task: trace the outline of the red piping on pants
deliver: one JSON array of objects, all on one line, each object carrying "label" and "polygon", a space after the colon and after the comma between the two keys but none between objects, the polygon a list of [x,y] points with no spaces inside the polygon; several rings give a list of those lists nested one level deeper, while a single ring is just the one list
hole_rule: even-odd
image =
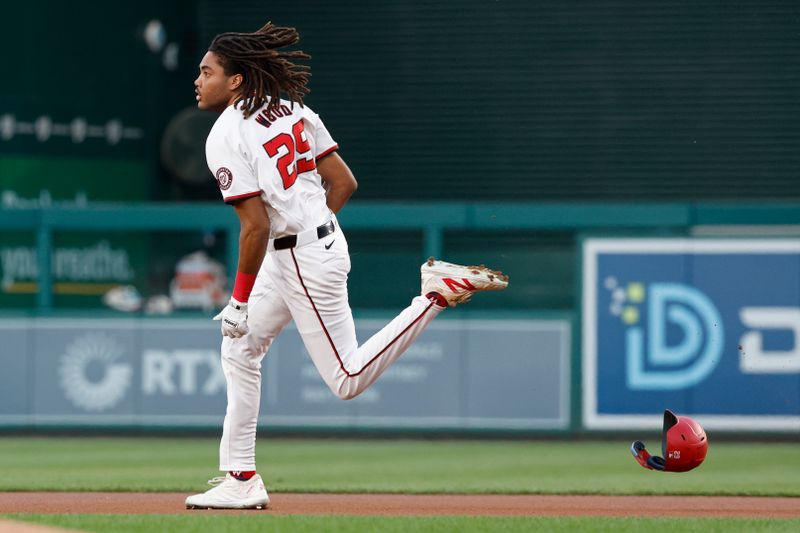
[{"label": "red piping on pants", "polygon": [[331,337],[302,278],[297,260],[293,249],[290,249],[295,266],[298,278],[315,313],[343,372],[349,377],[354,377],[359,375],[374,362],[417,322],[421,319],[434,304],[433,301],[401,332],[376,355],[364,365],[362,369],[355,373],[351,373],[346,369]]}]

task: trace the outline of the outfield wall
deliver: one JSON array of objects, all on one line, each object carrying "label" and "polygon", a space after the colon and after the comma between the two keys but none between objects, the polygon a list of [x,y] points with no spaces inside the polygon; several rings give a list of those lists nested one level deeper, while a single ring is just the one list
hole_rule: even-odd
[{"label": "outfield wall", "polygon": [[[418,282],[418,264],[429,254],[468,264],[478,257],[510,274],[511,289],[483,297],[438,319],[442,364],[404,370],[403,363],[426,355],[409,353],[395,375],[386,375],[372,392],[353,402],[334,402],[304,355],[295,331],[289,330],[267,361],[267,380],[278,379],[278,389],[266,387],[262,423],[273,428],[404,428],[425,430],[594,431],[660,430],[660,413],[666,408],[697,417],[711,431],[800,433],[800,204],[460,204],[447,202],[433,205],[353,204],[340,219],[347,232],[373,235],[375,257],[354,267],[350,303],[362,315],[371,312],[357,295],[368,294],[386,309],[402,307]],[[237,223],[228,207],[172,204],[0,210],[1,233],[33,232],[38,255],[26,254],[31,278],[22,281],[37,295],[28,308],[5,307],[0,317],[0,424],[8,428],[118,426],[217,427],[225,401],[217,380],[201,386],[213,392],[198,394],[200,374],[210,372],[220,335],[198,312],[193,319],[151,318],[139,313],[112,315],[96,308],[88,321],[54,317],[77,312],[60,301],[56,246],[70,231],[93,231],[101,238],[120,232],[151,232],[160,243],[165,230],[196,236],[215,229],[229,236],[224,245],[230,273],[235,269]],[[117,406],[98,408],[67,396],[63,380],[79,377],[87,395],[115,392],[98,386],[108,371],[131,381]],[[543,324],[552,319],[575,334],[558,337],[569,345],[563,351],[540,339],[507,330]],[[543,306],[545,290],[558,290],[569,309]],[[61,369],[67,353],[91,355],[83,364]],[[371,250],[356,238],[351,248],[355,265]],[[7,277],[15,255],[0,247],[2,275]],[[541,244],[551,234],[567,235],[557,250]],[[361,339],[390,315],[377,322],[359,321]],[[125,364],[115,366],[109,353],[124,353]],[[398,237],[404,231],[418,234],[412,243]],[[169,339],[169,328],[178,328],[178,342]],[[70,284],[81,290],[96,280]],[[285,382],[298,396],[286,398]],[[4,279],[2,290],[19,289]]]}]

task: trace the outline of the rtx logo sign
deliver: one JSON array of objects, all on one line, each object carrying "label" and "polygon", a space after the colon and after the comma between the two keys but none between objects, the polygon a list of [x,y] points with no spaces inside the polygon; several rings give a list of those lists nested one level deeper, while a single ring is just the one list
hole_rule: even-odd
[{"label": "rtx logo sign", "polygon": [[218,352],[213,350],[197,350],[181,349],[170,351],[153,349],[144,351],[142,361],[142,390],[145,395],[163,394],[168,395],[188,395],[201,394],[206,396],[224,393],[226,386],[225,379],[221,369]]},{"label": "rtx logo sign", "polygon": [[79,410],[95,413],[102,413],[124,404],[139,385],[136,370],[141,363],[141,393],[146,396],[162,395],[191,397],[220,395],[225,393],[226,383],[217,351],[197,349],[177,349],[171,350],[147,349],[142,354],[140,363],[134,361],[133,355],[123,341],[112,333],[92,332],[77,336],[68,343],[59,357],[58,372],[58,383],[68,401]]}]

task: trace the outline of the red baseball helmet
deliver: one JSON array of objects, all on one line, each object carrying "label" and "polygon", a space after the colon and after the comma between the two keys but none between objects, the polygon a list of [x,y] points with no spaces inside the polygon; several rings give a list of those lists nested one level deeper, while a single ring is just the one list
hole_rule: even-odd
[{"label": "red baseball helmet", "polygon": [[706,456],[708,448],[708,441],[704,429],[694,420],[685,416],[679,417],[667,409],[664,413],[662,441],[662,453],[664,457],[652,456],[648,453],[643,442],[635,441],[630,448],[635,459],[645,468],[663,471],[678,472],[684,472],[694,469],[702,463]]}]

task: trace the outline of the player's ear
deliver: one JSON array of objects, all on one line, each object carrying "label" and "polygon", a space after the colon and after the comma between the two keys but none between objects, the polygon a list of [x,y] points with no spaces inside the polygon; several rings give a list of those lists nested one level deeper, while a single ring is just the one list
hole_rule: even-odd
[{"label": "player's ear", "polygon": [[230,78],[229,85],[231,90],[235,90],[239,88],[242,84],[243,80],[243,76],[240,74],[235,74]]}]

